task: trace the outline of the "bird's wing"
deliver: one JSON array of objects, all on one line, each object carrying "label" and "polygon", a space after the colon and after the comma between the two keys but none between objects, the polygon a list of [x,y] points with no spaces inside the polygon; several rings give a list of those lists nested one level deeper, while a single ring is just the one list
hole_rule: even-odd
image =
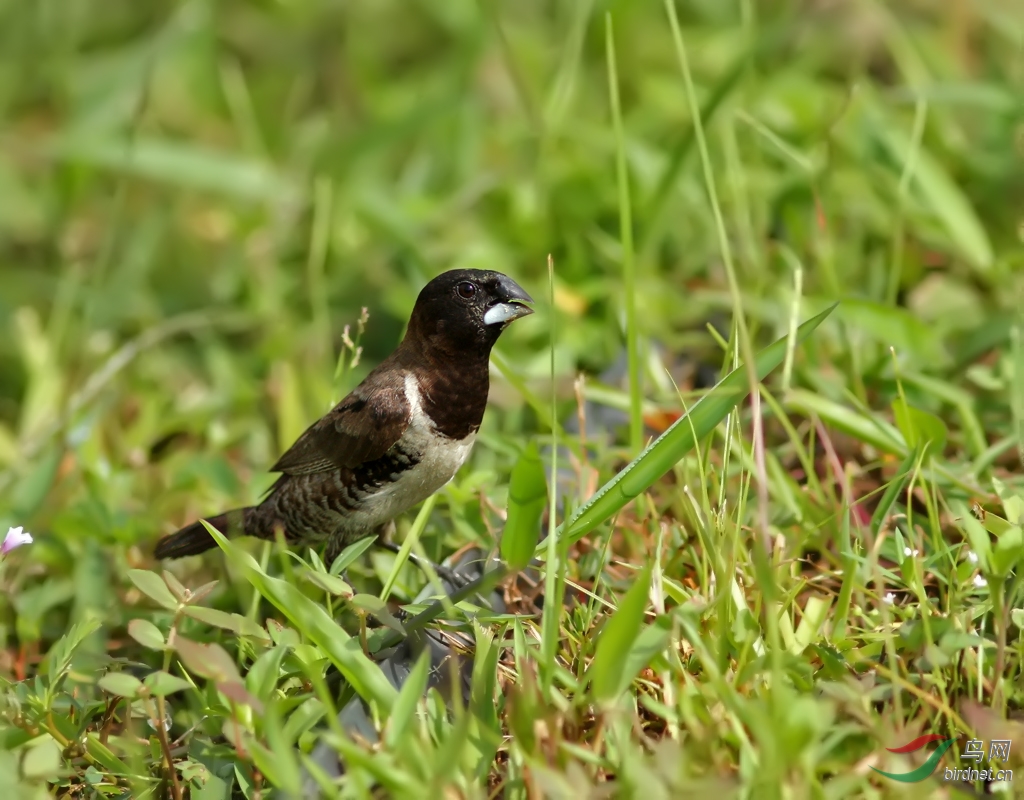
[{"label": "bird's wing", "polygon": [[317,422],[310,426],[275,464],[270,471],[294,475],[303,475],[345,468],[353,468],[362,463],[380,458],[398,441],[408,427],[410,411],[403,384],[397,382],[390,385],[372,387],[360,386]]}]

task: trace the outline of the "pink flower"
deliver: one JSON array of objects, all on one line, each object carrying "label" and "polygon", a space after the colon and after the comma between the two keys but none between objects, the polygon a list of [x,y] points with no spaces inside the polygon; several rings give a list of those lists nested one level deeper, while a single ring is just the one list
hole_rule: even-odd
[{"label": "pink flower", "polygon": [[33,542],[33,538],[30,533],[24,531],[22,527],[10,527],[0,547],[0,556],[5,555],[15,548],[25,544],[29,544]]}]

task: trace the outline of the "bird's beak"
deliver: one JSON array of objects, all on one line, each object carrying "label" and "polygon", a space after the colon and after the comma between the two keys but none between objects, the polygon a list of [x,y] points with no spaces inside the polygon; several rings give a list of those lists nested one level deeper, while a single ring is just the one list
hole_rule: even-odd
[{"label": "bird's beak", "polygon": [[485,313],[483,319],[485,325],[506,325],[510,322],[533,313],[533,309],[522,303],[533,303],[533,300],[525,290],[514,281],[503,275],[498,281],[498,301],[490,306]]}]

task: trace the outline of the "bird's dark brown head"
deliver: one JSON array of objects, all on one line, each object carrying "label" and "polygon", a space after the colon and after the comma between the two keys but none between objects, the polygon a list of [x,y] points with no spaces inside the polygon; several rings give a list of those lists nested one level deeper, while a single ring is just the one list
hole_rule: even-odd
[{"label": "bird's dark brown head", "polygon": [[500,272],[464,269],[445,272],[430,281],[420,292],[413,310],[406,336],[406,343],[414,342],[435,352],[465,357],[474,354],[486,357],[502,331],[513,321],[534,312],[525,303],[533,303],[532,298],[512,279]]}]

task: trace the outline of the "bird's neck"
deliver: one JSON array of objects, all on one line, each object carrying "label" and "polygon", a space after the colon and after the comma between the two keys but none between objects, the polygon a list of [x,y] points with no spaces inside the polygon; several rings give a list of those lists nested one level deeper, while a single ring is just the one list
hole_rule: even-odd
[{"label": "bird's neck", "polygon": [[406,347],[404,341],[396,355],[400,364],[416,376],[420,391],[422,405],[440,433],[451,439],[461,440],[478,430],[485,410],[489,389],[489,345],[484,352],[473,348],[453,354],[431,347]]}]

